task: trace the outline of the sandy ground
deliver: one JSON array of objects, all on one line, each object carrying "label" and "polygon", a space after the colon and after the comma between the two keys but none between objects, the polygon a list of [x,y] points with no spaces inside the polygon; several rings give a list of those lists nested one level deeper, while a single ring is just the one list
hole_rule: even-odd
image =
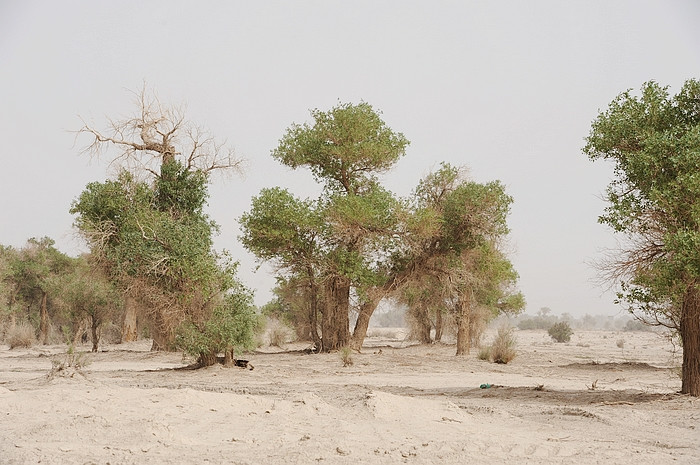
[{"label": "sandy ground", "polygon": [[148,352],[150,341],[105,347],[103,352],[86,356],[90,364],[80,372],[47,378],[53,360],[65,361],[65,345],[12,350],[0,345],[0,463],[51,463],[104,464],[141,463],[330,464],[455,464],[475,460],[479,463],[586,464],[700,464],[700,399],[679,395],[678,356],[668,341],[653,333],[577,332],[568,344],[553,344],[544,331],[517,331],[518,355],[508,366],[479,361],[475,355],[457,358],[451,345],[409,346],[396,331],[384,331],[383,337],[369,338],[361,354],[353,354],[354,366],[343,367],[338,354],[308,355],[299,350],[305,346],[291,343],[284,353],[270,348],[246,356],[256,369],[213,367],[197,371],[176,369],[188,364],[180,354]]}]

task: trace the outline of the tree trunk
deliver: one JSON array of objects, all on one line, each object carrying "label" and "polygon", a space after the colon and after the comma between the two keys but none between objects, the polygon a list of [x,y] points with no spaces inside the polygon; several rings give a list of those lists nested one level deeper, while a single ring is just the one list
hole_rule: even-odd
[{"label": "tree trunk", "polygon": [[212,366],[218,362],[218,359],[216,354],[208,353],[201,353],[199,356],[198,361],[199,367],[205,367]]},{"label": "tree trunk", "polygon": [[136,300],[130,296],[126,296],[124,304],[124,317],[123,321],[121,343],[136,341],[138,337],[137,320],[137,313]]},{"label": "tree trunk", "polygon": [[471,315],[470,312],[470,306],[466,296],[462,295],[459,299],[457,311],[457,348],[456,355],[468,355],[470,351],[470,327],[471,329],[470,320]]},{"label": "tree trunk", "polygon": [[309,313],[310,335],[311,338],[317,348],[321,348],[321,338],[318,333],[318,314],[319,310],[318,293],[318,287],[312,279],[309,285],[309,298],[310,304]]},{"label": "tree trunk", "polygon": [[99,323],[98,319],[93,316],[91,318],[91,332],[92,348],[92,352],[97,352],[98,350],[99,335],[98,332],[99,327]]},{"label": "tree trunk", "polygon": [[441,342],[442,337],[443,333],[443,320],[442,309],[437,307],[436,312],[435,334],[435,338],[434,341],[437,342]]},{"label": "tree trunk", "polygon": [[421,344],[431,344],[432,342],[431,332],[432,328],[432,323],[428,313],[427,306],[423,302],[419,302],[419,310],[417,315],[416,322],[418,326],[418,339]]},{"label": "tree trunk", "polygon": [[326,306],[322,321],[322,351],[327,352],[339,349],[348,345],[349,339],[349,301],[350,283],[348,279],[342,276],[335,276],[328,279],[328,296],[326,300]]},{"label": "tree trunk", "polygon": [[47,345],[48,343],[48,331],[49,323],[47,307],[47,293],[43,292],[41,301],[40,312],[40,340],[42,344]]},{"label": "tree trunk", "polygon": [[372,315],[381,300],[381,297],[376,297],[374,298],[369,298],[366,302],[361,305],[357,320],[353,332],[351,343],[351,347],[356,350],[360,351],[367,334],[368,326]]},{"label": "tree trunk", "polygon": [[683,302],[681,311],[680,332],[683,348],[682,377],[682,384],[681,393],[697,397],[700,396],[700,289],[697,283],[693,283],[686,292]]}]

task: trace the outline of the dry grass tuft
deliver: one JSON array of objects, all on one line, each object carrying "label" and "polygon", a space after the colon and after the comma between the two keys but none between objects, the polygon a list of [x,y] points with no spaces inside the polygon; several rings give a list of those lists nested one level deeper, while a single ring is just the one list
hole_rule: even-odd
[{"label": "dry grass tuft", "polygon": [[516,355],[516,349],[515,351],[516,341],[512,327],[504,325],[499,328],[497,334],[491,344],[490,346],[481,346],[477,356],[479,360],[490,361],[495,363],[506,364],[513,360]]},{"label": "dry grass tuft", "polygon": [[498,330],[498,332],[491,346],[491,355],[493,362],[497,363],[506,364],[513,360],[516,355],[516,349],[515,351],[516,341],[512,327],[502,326]]},{"label": "dry grass tuft", "polygon": [[8,329],[6,335],[6,341],[10,348],[10,349],[19,348],[31,348],[36,342],[35,330],[31,324],[27,322],[21,322]]},{"label": "dry grass tuft", "polygon": [[354,363],[354,361],[352,357],[352,349],[348,346],[344,346],[346,347],[341,348],[339,352],[340,357],[344,367],[352,366]]}]

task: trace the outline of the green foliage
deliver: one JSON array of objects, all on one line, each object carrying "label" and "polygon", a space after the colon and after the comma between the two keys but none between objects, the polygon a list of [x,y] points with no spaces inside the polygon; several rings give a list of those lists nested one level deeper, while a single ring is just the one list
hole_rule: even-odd
[{"label": "green foliage", "polygon": [[212,305],[232,284],[236,268],[220,262],[220,258],[213,250],[213,234],[217,232],[217,226],[202,212],[207,196],[208,177],[205,172],[188,168],[176,161],[170,161],[161,165],[161,173],[151,185],[137,181],[130,173],[122,172],[116,180],[109,180],[103,183],[91,183],[73,204],[70,212],[77,215],[76,224],[91,245],[92,252],[110,278],[132,294],[149,312],[154,336],[167,347],[171,344],[175,329],[184,321],[203,323],[212,311]]},{"label": "green foliage", "polygon": [[[21,312],[26,311],[25,316],[36,329],[40,327],[40,309],[45,296],[48,317],[53,318],[57,312],[53,290],[50,285],[56,277],[70,270],[73,265],[72,259],[55,248],[53,239],[46,237],[39,239],[31,238],[23,248],[18,251],[8,248],[3,251],[4,261],[4,276],[3,280],[6,291],[6,314],[18,316]],[[45,332],[49,328],[43,328]]]},{"label": "green foliage", "polygon": [[670,96],[667,88],[652,82],[644,84],[638,96],[629,91],[621,93],[593,123],[584,151],[592,160],[603,159],[614,162],[615,178],[607,189],[608,208],[599,220],[616,231],[627,234],[638,248],[629,249],[620,260],[620,265],[625,267],[619,301],[628,303],[630,310],[648,314],[654,319],[665,320],[677,328],[680,324],[680,309],[688,282],[700,277],[700,199],[700,178],[697,173],[700,160],[700,112],[697,107],[700,96],[700,81],[688,80],[676,96]]},{"label": "green foliage", "polygon": [[569,342],[573,333],[573,332],[568,322],[559,322],[554,324],[548,329],[548,333],[552,339],[559,343]]},{"label": "green foliage", "polygon": [[209,359],[219,353],[231,350],[238,352],[255,348],[256,342],[256,332],[260,326],[260,321],[254,307],[251,292],[239,284],[226,295],[221,303],[215,307],[211,315],[207,320],[200,322],[189,320],[182,323],[177,330],[176,345],[187,354],[198,357],[200,361]]},{"label": "green foliage", "polygon": [[409,141],[400,133],[394,133],[381,119],[378,113],[367,103],[354,104],[340,104],[326,113],[317,109],[310,112],[315,124],[292,125],[281,140],[278,148],[273,151],[272,156],[284,164],[293,168],[307,166],[320,184],[324,182],[327,189],[349,193],[359,193],[367,183],[373,181],[374,173],[381,173],[391,168],[404,153]]},{"label": "green foliage", "polygon": [[[99,339],[99,329],[103,324],[115,320],[123,305],[121,292],[103,274],[100,269],[89,263],[85,256],[74,260],[74,265],[71,271],[51,279],[50,287],[56,298],[56,304],[63,312],[74,328],[84,319],[88,319],[95,330],[92,334],[93,340],[93,350],[97,350]],[[71,341],[75,334],[66,335]]]}]

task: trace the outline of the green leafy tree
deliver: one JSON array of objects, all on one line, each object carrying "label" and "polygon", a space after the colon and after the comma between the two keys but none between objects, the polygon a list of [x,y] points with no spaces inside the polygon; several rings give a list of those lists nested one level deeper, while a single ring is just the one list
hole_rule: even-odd
[{"label": "green leafy tree", "polygon": [[[292,168],[307,167],[324,188],[323,197],[316,202],[295,200],[290,194],[278,189],[264,191],[254,201],[253,209],[241,218],[244,233],[242,242],[262,260],[275,260],[279,268],[307,284],[311,301],[310,315],[320,314],[321,346],[326,351],[338,349],[350,343],[349,315],[351,292],[362,298],[367,296],[367,290],[382,284],[386,277],[379,268],[378,258],[390,240],[396,222],[395,217],[399,204],[378,182],[377,175],[389,170],[404,153],[408,142],[402,134],[393,132],[369,104],[340,104],[327,112],[312,110],[313,124],[291,125],[272,154],[275,159]],[[296,218],[301,226],[296,228]]]},{"label": "green leafy tree", "polygon": [[683,345],[682,392],[695,396],[700,396],[700,201],[700,82],[692,78],[684,84],[677,95],[671,96],[668,89],[654,82],[645,83],[637,96],[628,90],[615,98],[593,123],[584,151],[592,160],[606,160],[613,163],[615,176],[607,190],[608,206],[599,221],[627,237],[626,247],[608,267],[611,277],[620,283],[619,301],[627,304],[630,311],[648,322],[669,326],[679,332]]},{"label": "green leafy tree", "polygon": [[89,264],[88,258],[84,256],[74,260],[74,265],[71,271],[55,277],[51,280],[50,287],[56,295],[57,306],[65,312],[75,328],[84,320],[88,320],[93,352],[97,352],[100,336],[100,331],[103,324],[115,319],[122,307],[122,297],[118,289],[102,274],[102,270]]},{"label": "green leafy tree", "polygon": [[[241,323],[242,316],[229,320],[226,315],[239,310],[231,303],[240,294],[234,265],[226,262],[213,250],[213,236],[218,230],[217,225],[204,213],[211,174],[216,171],[237,169],[241,162],[204,131],[186,121],[181,111],[161,106],[157,99],[149,99],[143,91],[138,98],[139,110],[133,118],[114,122],[106,134],[85,125],[80,132],[89,135],[94,142],[86,150],[93,154],[109,149],[118,149],[114,160],[122,168],[117,179],[98,183],[91,183],[73,204],[71,212],[76,215],[76,225],[88,242],[97,261],[126,294],[143,308],[150,323],[154,349],[174,349],[177,328],[184,324],[211,332],[210,324],[228,325],[232,321]],[[215,359],[215,353],[220,347],[215,337],[210,347],[201,346],[200,361],[206,364]]]},{"label": "green leafy tree", "polygon": [[39,341],[44,344],[48,343],[51,316],[56,313],[50,284],[52,279],[70,269],[72,263],[70,258],[55,248],[53,239],[46,237],[39,239],[31,238],[19,252],[9,254],[6,275],[6,282],[11,287],[8,305],[9,311],[13,316],[22,311],[17,307],[23,307],[27,319],[38,329]]},{"label": "green leafy tree", "polygon": [[435,312],[437,337],[441,334],[442,307],[451,312],[457,327],[457,355],[468,353],[474,330],[481,324],[479,319],[504,311],[518,312],[524,305],[524,297],[514,289],[518,276],[510,262],[498,247],[508,232],[506,221],[512,199],[506,194],[502,185],[497,182],[482,184],[466,180],[460,169],[444,164],[439,169],[425,177],[415,190],[412,214],[406,222],[407,236],[393,259],[396,269],[394,273],[400,283],[403,301],[408,304],[415,318],[424,321],[421,340],[430,341],[429,312]]}]

